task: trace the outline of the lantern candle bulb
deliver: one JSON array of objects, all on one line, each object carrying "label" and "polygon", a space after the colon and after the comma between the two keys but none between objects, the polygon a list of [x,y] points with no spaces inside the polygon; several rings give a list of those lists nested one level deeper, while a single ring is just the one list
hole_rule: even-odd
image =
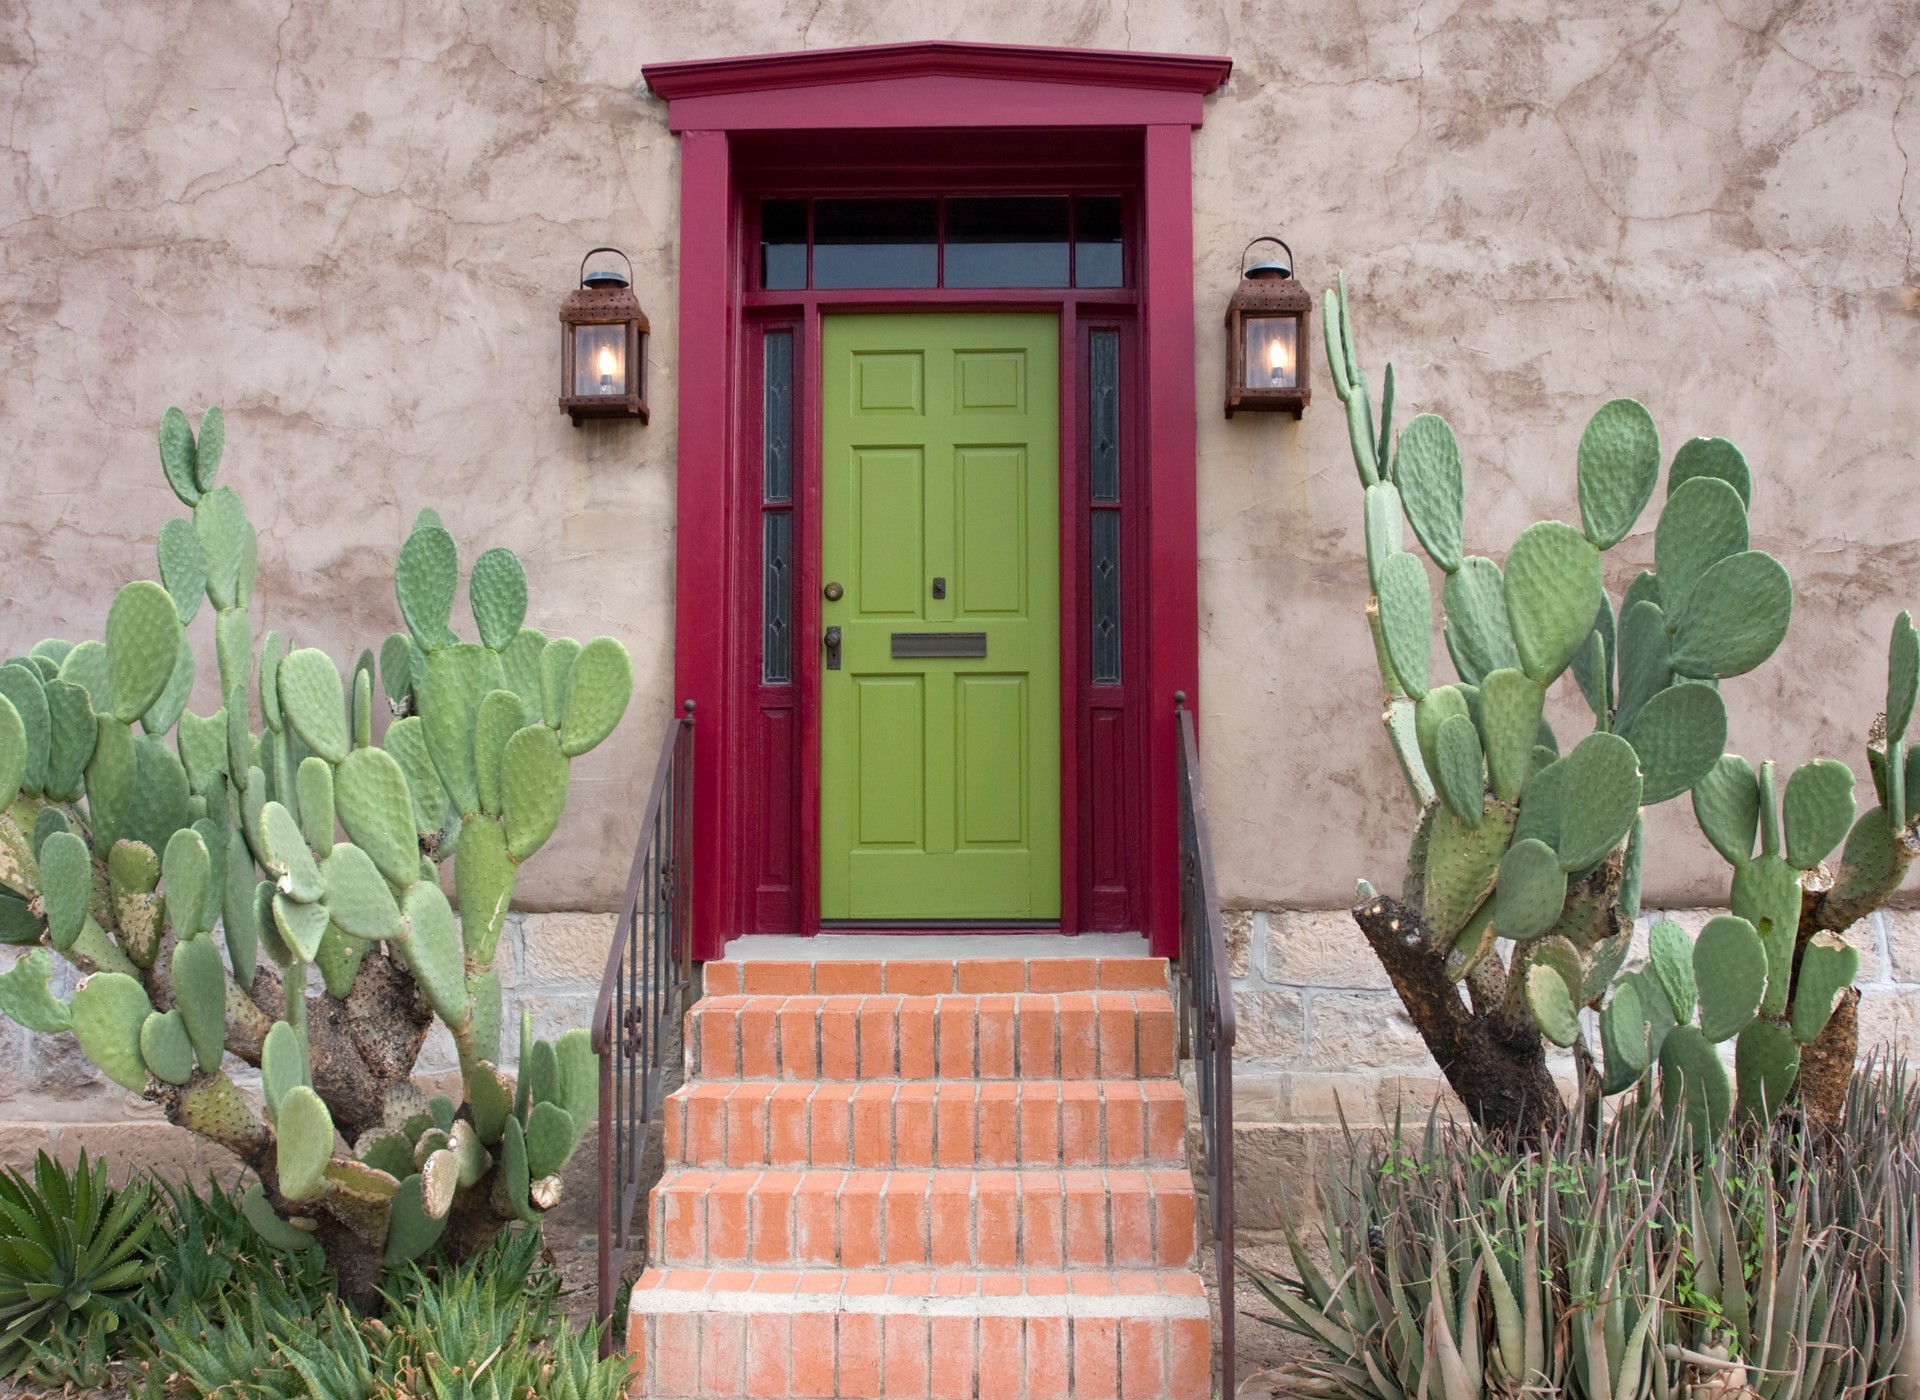
[{"label": "lantern candle bulb", "polygon": [[1281,387],[1291,383],[1291,367],[1288,363],[1283,342],[1277,338],[1270,342],[1268,356],[1270,375],[1270,382],[1273,387]]},{"label": "lantern candle bulb", "polygon": [[618,370],[617,360],[611,347],[603,345],[598,352],[598,367],[600,378],[600,389],[602,393],[612,393],[615,389],[615,377]]}]

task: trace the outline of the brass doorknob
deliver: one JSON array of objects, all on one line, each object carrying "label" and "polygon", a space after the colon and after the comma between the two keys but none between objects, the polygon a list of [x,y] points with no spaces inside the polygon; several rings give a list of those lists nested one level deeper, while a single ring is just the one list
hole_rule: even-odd
[{"label": "brass doorknob", "polygon": [[837,581],[829,582],[824,586],[823,593],[827,601],[838,602],[843,596],[843,589],[841,584]]}]

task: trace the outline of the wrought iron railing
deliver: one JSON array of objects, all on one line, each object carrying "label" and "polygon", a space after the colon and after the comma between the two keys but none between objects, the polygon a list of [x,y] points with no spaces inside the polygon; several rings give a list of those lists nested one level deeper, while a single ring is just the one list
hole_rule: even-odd
[{"label": "wrought iron railing", "polygon": [[1180,938],[1176,970],[1180,1009],[1180,1057],[1192,1060],[1202,1132],[1203,1158],[1219,1286],[1221,1395],[1232,1400],[1235,1383],[1235,1356],[1232,1056],[1235,1033],[1235,1018],[1223,923],[1216,885],[1192,711],[1185,707],[1185,692],[1175,692],[1178,739]]},{"label": "wrought iron railing", "polygon": [[[660,751],[592,1023],[592,1047],[599,1056],[598,1163],[598,1313],[602,1320],[611,1320],[629,1242],[648,1131],[660,1103],[663,1065],[677,1022],[688,1006],[692,980],[691,908],[693,876],[694,701],[669,726]],[[624,1344],[618,1328],[609,1326],[602,1347]]]}]

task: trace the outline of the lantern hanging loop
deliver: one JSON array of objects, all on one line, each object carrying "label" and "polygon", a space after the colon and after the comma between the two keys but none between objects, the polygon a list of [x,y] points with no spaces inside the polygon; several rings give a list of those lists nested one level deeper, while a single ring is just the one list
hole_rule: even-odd
[{"label": "lantern hanging loop", "polygon": [[620,257],[627,266],[627,275],[623,285],[631,287],[633,280],[633,271],[630,259],[621,248],[606,246],[591,249],[582,259],[579,285],[582,289],[588,286],[586,264],[593,257],[602,253],[609,253]]},{"label": "lantern hanging loop", "polygon": [[[1240,263],[1241,277],[1276,270],[1281,278],[1288,278],[1292,276],[1295,259],[1290,247],[1284,240],[1276,236],[1262,235],[1250,240],[1242,252]],[[1246,257],[1253,247],[1262,243],[1274,244],[1285,251],[1285,262],[1262,261],[1251,268],[1247,266]]]}]

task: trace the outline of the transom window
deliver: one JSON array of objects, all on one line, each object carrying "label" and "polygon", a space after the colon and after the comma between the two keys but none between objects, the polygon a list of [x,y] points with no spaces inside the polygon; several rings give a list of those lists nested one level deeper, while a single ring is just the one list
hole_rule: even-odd
[{"label": "transom window", "polygon": [[765,290],[927,288],[1114,288],[1126,285],[1121,198],[1109,195],[1024,195],[927,198],[769,198],[760,202],[760,284]]}]

